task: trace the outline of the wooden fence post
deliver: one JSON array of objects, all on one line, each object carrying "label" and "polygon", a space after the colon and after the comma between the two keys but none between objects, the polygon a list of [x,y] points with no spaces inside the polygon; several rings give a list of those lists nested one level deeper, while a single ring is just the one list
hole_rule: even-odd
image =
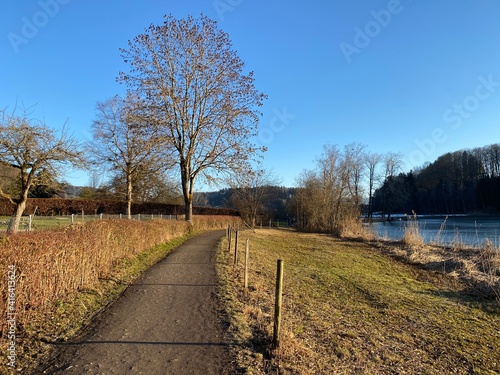
[{"label": "wooden fence post", "polygon": [[244,276],[244,289],[247,290],[248,288],[248,271],[249,253],[249,240],[247,237],[246,241],[245,252],[245,257]]},{"label": "wooden fence post", "polygon": [[277,272],[276,283],[275,304],[274,327],[273,339],[273,343],[274,347],[279,347],[279,340],[281,324],[282,309],[282,295],[283,271],[284,261],[280,259],[277,262]]},{"label": "wooden fence post", "polygon": [[28,232],[31,232],[32,230],[32,223],[33,215],[30,214],[29,216],[28,227]]},{"label": "wooden fence post", "polygon": [[231,246],[232,234],[232,229],[230,226],[228,241],[228,252],[232,251],[231,250]]},{"label": "wooden fence post", "polygon": [[237,263],[238,246],[238,230],[236,230],[235,240],[234,257],[234,264],[236,267]]},{"label": "wooden fence post", "polygon": [[74,214],[71,214],[71,224],[74,224]]}]

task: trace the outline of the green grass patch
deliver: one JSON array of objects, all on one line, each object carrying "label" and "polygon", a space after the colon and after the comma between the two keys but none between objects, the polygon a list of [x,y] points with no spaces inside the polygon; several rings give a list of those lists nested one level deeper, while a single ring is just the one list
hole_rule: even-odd
[{"label": "green grass patch", "polygon": [[[344,241],[323,235],[301,234],[289,231],[263,230],[256,233],[248,231],[240,236],[242,250],[246,238],[250,238],[250,254],[249,291],[243,292],[243,268],[241,264],[236,268],[232,266],[233,255],[227,251],[227,242],[220,245],[218,270],[221,281],[221,295],[231,320],[231,333],[241,344],[237,351],[241,368],[248,373],[263,374],[389,374],[394,373],[417,374],[500,374],[500,310],[498,301],[482,300],[463,293],[464,287],[455,279],[398,261],[372,246],[359,242]],[[285,261],[283,308],[283,328],[280,348],[270,349],[273,326],[274,289],[277,258]]]}]

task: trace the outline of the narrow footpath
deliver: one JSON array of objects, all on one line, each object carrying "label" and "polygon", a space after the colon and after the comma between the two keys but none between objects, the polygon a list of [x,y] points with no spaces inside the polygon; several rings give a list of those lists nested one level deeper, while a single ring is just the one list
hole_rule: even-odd
[{"label": "narrow footpath", "polygon": [[185,374],[234,374],[230,353],[230,344],[225,337],[224,320],[219,311],[216,293],[215,253],[217,243],[224,233],[220,231],[205,233],[190,239],[150,269],[124,292],[122,296],[106,311],[99,316],[97,321],[83,334],[73,342],[56,345],[59,353],[52,362],[38,373],[46,374],[90,374],[107,375],[142,374],[146,375]]}]

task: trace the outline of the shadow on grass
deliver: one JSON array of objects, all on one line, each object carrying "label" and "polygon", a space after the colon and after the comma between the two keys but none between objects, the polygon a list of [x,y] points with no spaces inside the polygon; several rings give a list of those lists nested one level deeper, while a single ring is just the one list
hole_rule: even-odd
[{"label": "shadow on grass", "polygon": [[480,296],[478,290],[471,286],[470,286],[465,289],[456,291],[450,290],[438,290],[425,292],[426,294],[430,294],[434,296],[447,299],[455,303],[469,307],[472,307],[481,310],[486,313],[493,315],[500,315],[500,300],[494,298],[490,295],[486,296]]}]

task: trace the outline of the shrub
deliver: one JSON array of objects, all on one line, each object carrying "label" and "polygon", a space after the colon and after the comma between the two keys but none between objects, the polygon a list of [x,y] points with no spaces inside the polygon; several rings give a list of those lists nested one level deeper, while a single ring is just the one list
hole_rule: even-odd
[{"label": "shrub", "polygon": [[412,210],[412,216],[406,215],[407,222],[404,228],[404,232],[402,240],[404,244],[409,245],[415,247],[423,247],[425,243],[424,239],[420,232],[420,228],[416,213]]}]

